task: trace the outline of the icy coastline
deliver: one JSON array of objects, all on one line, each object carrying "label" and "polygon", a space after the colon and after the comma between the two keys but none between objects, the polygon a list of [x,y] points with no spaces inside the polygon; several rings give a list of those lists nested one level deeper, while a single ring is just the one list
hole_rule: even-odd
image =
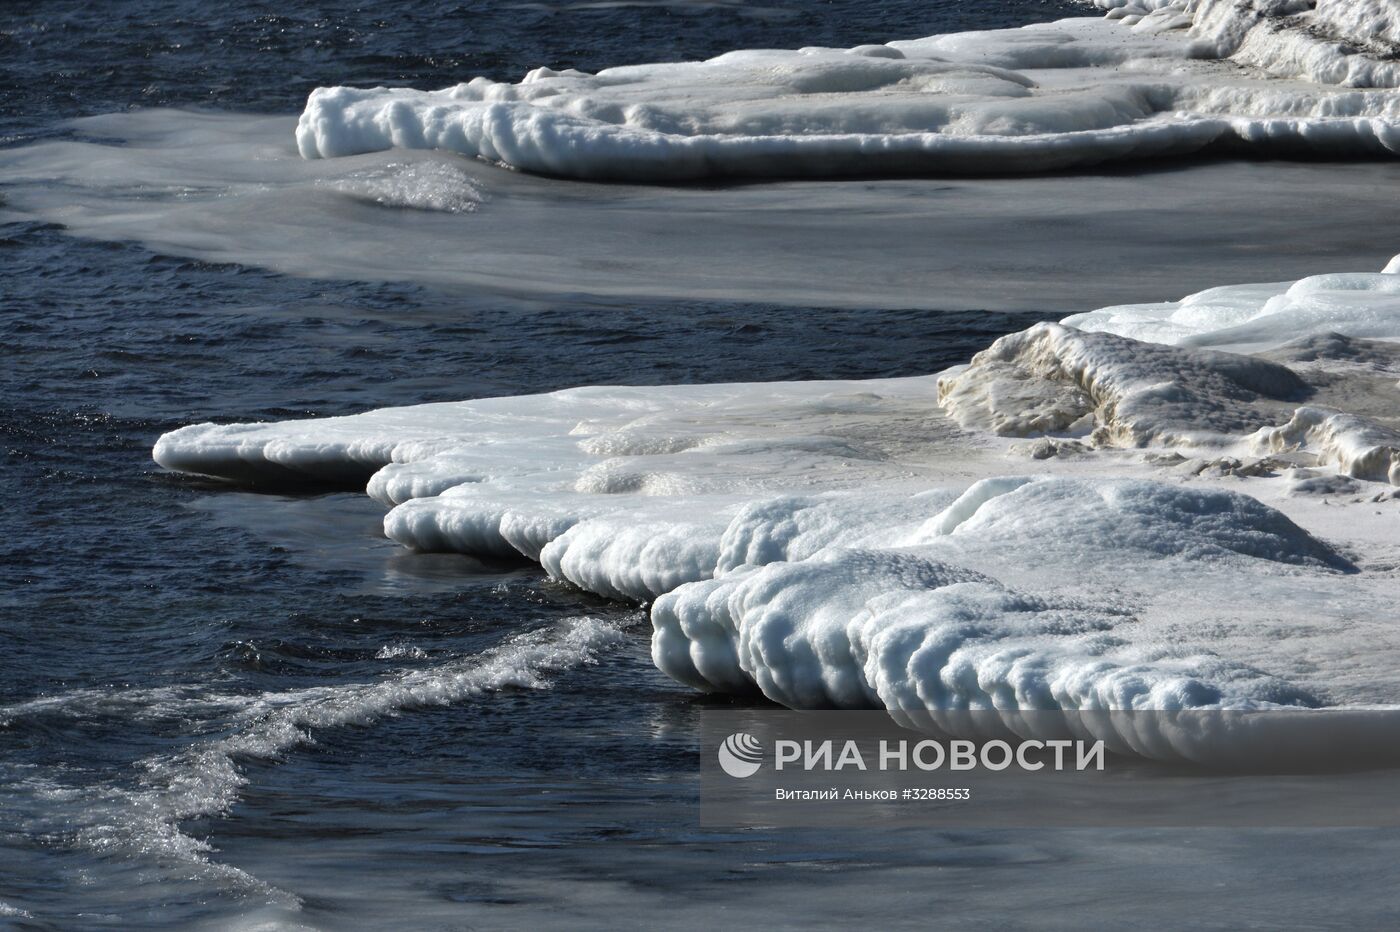
[{"label": "icy coastline", "polygon": [[[1024,710],[1363,708],[1400,704],[1400,643],[1391,624],[1400,586],[1395,485],[1400,478],[1398,274],[1382,273],[1216,289],[1173,304],[1109,308],[1005,337],[967,364],[934,376],[868,381],[575,389],[544,395],[387,409],[346,418],[184,428],[160,438],[153,455],[165,467],[243,481],[360,480],[387,507],[386,534],[407,547],[536,560],[552,575],[606,597],[650,603],[657,667],[699,690],[760,693],[790,707],[882,707],[899,716],[973,708]],[[1187,346],[1231,341],[1247,332],[1248,354]],[[1139,339],[1172,321],[1174,344]],[[1236,307],[1235,315],[1195,313],[1204,305]]]},{"label": "icy coastline", "polygon": [[391,149],[443,149],[534,173],[584,179],[667,181],[713,177],[825,176],[874,174],[1041,172],[1118,161],[1226,150],[1259,156],[1390,157],[1400,149],[1396,11],[1391,0],[1094,0],[1107,15],[1005,30],[951,34],[840,49],[744,50],[706,61],[623,66],[593,74],[537,68],[515,85],[478,78],[440,90],[326,87],[312,91],[296,130],[298,148],[305,159],[339,157]]}]

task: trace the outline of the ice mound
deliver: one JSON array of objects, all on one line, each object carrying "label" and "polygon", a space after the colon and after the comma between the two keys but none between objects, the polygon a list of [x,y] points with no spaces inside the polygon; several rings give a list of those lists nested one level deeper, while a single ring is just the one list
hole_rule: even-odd
[{"label": "ice mound", "polygon": [[1298,76],[1333,84],[1391,87],[1400,82],[1400,72],[1394,60],[1400,45],[1400,6],[1393,0],[1093,0],[1094,5],[1107,11],[1107,16],[1144,33],[1187,28],[1195,41],[1194,52],[1201,57],[1230,58],[1283,75]]},{"label": "ice mound", "polygon": [[1283,426],[1263,428],[1251,439],[1256,450],[1265,453],[1278,453],[1307,448],[1313,450],[1319,462],[1336,466],[1344,476],[1400,485],[1400,431],[1351,414],[1310,407],[1298,408],[1291,420]]},{"label": "ice mound", "polygon": [[1393,87],[1400,83],[1400,66],[1394,61],[1400,48],[1400,6],[1393,0],[1248,0],[1196,0],[1192,32],[1197,40],[1198,53],[1256,65],[1278,74],[1303,76],[1316,81],[1364,87]]},{"label": "ice mound", "polygon": [[915,554],[888,551],[832,550],[806,561],[748,568],[713,580],[688,584],[659,599],[653,608],[653,659],[669,676],[700,689],[733,692],[753,690],[792,708],[885,708],[897,714],[964,709],[1052,710],[1247,707],[1279,698],[1305,701],[1247,666],[1234,667],[1209,656],[1159,656],[1119,642],[1110,632],[1130,618],[1110,604],[1059,602],[1018,594],[978,574]]},{"label": "ice mound", "polygon": [[939,403],[963,425],[1012,436],[1067,431],[1079,425],[1099,445],[1143,446],[1152,443],[1224,443],[1276,419],[1283,408],[1270,402],[1298,400],[1310,393],[1301,377],[1282,365],[1246,356],[1146,343],[1105,333],[1084,332],[1061,325],[1044,324],[1000,339],[973,359],[968,367],[939,381]]},{"label": "ice mound", "polygon": [[1271,348],[1295,339],[1332,333],[1347,337],[1400,341],[1400,274],[1388,271],[1379,273],[1344,273],[1313,276],[1294,282],[1239,285],[1208,289],[1175,302],[1111,307],[1068,317],[1063,323],[1080,330],[1110,333],[1156,343],[1253,351]]},{"label": "ice mound", "polygon": [[[1336,468],[1350,477],[1400,485],[1400,410],[1396,404],[1400,384],[1400,273],[1384,272],[1318,275],[1294,282],[1232,286],[1208,290],[1175,302],[1107,308],[1067,318],[1064,323],[1081,339],[1112,334],[1135,341],[1149,340],[1182,348],[1175,352],[1200,352],[1192,347],[1222,347],[1254,354],[1244,358],[1252,365],[1265,365],[1266,358],[1289,365],[1308,383],[1312,404],[1296,409],[1289,418],[1260,426],[1249,439],[1249,450],[1259,455],[1306,452],[1319,464]],[[994,371],[984,376],[980,399],[984,409],[998,400]],[[975,417],[979,398],[974,389],[964,389],[951,400],[969,396],[967,418]],[[1049,395],[1056,384],[1041,381],[1019,391]],[[1021,424],[1007,417],[1008,427],[1033,428],[1035,423]],[[1052,416],[1043,429],[1064,429]],[[1173,352],[1166,345],[1153,352]]]},{"label": "ice mound", "polygon": [[924,544],[888,549],[829,547],[804,560],[747,565],[663,595],[653,606],[653,657],[659,668],[681,681],[705,690],[755,691],[793,708],[872,707],[903,713],[975,708],[1034,709],[1178,709],[1236,703],[1316,701],[1251,667],[1122,640],[1112,632],[1139,624],[1133,613],[1112,599],[1045,598],[1014,592],[994,578],[965,564],[1014,572],[1014,559],[1035,552],[1061,573],[1090,562],[1117,560],[1131,565],[1133,551],[1183,567],[1221,561],[1239,570],[1239,558],[1346,569],[1336,555],[1278,512],[1237,493],[1176,488],[1146,481],[1048,479],[989,480],[978,484],[905,542],[925,538]]},{"label": "ice mound", "polygon": [[[746,50],[704,61],[624,66],[593,74],[537,68],[515,85],[478,78],[442,90],[319,88],[311,93],[296,130],[297,147],[305,158],[333,158],[394,148],[444,149],[537,173],[575,178],[659,181],[721,176],[824,176],[867,174],[1028,172],[1229,147],[1261,154],[1381,155],[1400,150],[1400,97],[1385,89],[1397,84],[1393,37],[1366,24],[1394,9],[1393,0],[1372,0],[1365,16],[1339,1],[1311,6],[1286,0],[1172,2],[1103,0],[1109,19],[1067,20],[1017,29],[944,35],[847,49]],[[1241,67],[1226,69],[1204,59],[1224,58]],[[1277,73],[1306,79],[1280,85]]]},{"label": "ice mound", "polygon": [[1180,488],[1142,480],[1045,478],[999,478],[976,483],[954,503],[901,543],[979,550],[993,555],[1020,548],[1043,553],[1045,562],[1061,560],[1067,568],[1086,560],[1098,560],[1135,551],[1151,556],[1184,557],[1198,563],[1217,561],[1232,554],[1287,564],[1307,564],[1347,570],[1351,565],[1280,513],[1250,497],[1227,491]]}]

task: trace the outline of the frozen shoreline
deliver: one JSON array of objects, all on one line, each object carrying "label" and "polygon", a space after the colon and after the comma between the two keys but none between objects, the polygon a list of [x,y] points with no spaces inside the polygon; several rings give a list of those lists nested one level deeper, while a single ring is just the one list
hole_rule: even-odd
[{"label": "frozen shoreline", "polygon": [[[698,689],[759,692],[790,707],[883,707],[898,715],[964,708],[1040,709],[1359,708],[1400,705],[1400,644],[1388,619],[1400,589],[1396,532],[1400,447],[1392,396],[1400,389],[1395,273],[1218,289],[1173,305],[1107,309],[1075,319],[1078,328],[1038,324],[940,376],[851,382],[576,389],[544,395],[389,409],[333,420],[183,428],[160,439],[154,457],[166,467],[245,480],[290,473],[329,478],[376,468],[367,491],[388,506],[387,536],[416,549],[531,558],[554,576],[606,597],[650,603],[657,666]],[[1175,319],[1198,344],[1252,321],[1251,356],[1172,346],[1104,332],[1140,319]],[[1209,304],[1234,306],[1234,318],[1191,312]]]}]

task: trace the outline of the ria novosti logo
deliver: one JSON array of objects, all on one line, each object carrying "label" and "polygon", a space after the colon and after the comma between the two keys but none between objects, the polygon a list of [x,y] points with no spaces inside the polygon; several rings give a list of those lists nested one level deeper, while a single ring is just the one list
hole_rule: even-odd
[{"label": "ria novosti logo", "polygon": [[[858,741],[774,739],[773,769],[777,774],[789,770],[829,772],[854,771],[967,771],[980,769],[995,772],[1014,767],[1032,772],[1044,769],[1105,770],[1106,742],[1101,739],[1092,742],[1066,739],[1024,740],[1014,745],[998,738],[980,743],[969,739],[907,741],[880,739],[877,754],[871,756],[871,747],[863,751]],[[747,778],[757,773],[763,766],[765,743],[748,732],[734,732],[718,746],[717,757],[723,772],[734,778]]]},{"label": "ria novosti logo", "polygon": [[760,741],[749,733],[739,732],[730,735],[721,744],[718,750],[718,760],[723,771],[732,778],[746,778],[752,776],[762,767],[763,747]]}]

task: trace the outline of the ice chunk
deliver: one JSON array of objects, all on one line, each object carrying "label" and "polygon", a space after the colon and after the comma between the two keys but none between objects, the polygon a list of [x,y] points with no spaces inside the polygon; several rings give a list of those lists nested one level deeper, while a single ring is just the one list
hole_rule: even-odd
[{"label": "ice chunk", "polygon": [[[1265,154],[1385,155],[1400,149],[1397,95],[1353,89],[1397,84],[1391,39],[1377,35],[1360,51],[1318,38],[1318,29],[1359,36],[1362,19],[1326,1],[1306,17],[1281,18],[1279,3],[1200,0],[1190,4],[1109,4],[1109,17],[1135,27],[1130,34],[1110,20],[1067,20],[1015,29],[943,35],[855,48],[735,51],[707,61],[633,65],[589,74],[536,69],[515,85],[478,78],[442,90],[319,88],[311,93],[296,130],[297,146],[305,158],[332,158],[390,149],[444,149],[541,174],[578,178],[654,181],[721,176],[823,176],[870,174],[1028,172],[1229,147]],[[1252,67],[1227,71],[1198,59],[1226,57]],[[1317,83],[1280,86],[1270,74],[1299,75]],[[1177,28],[1190,21],[1190,37]]]},{"label": "ice chunk", "polygon": [[1400,69],[1394,59],[1400,39],[1400,7],[1391,0],[1195,0],[1192,33],[1196,37],[1198,54],[1230,58],[1285,75],[1297,75],[1334,84],[1393,87],[1400,83]]},{"label": "ice chunk", "polygon": [[964,426],[987,428],[1002,436],[1064,431],[1092,415],[1096,442],[1138,447],[1152,443],[1210,443],[1212,434],[1224,443],[1277,417],[1284,408],[1270,402],[1302,399],[1310,392],[1303,379],[1282,365],[1247,356],[1150,344],[1105,333],[1082,332],[1062,325],[1044,324],[1000,339],[975,357],[968,368],[939,380],[940,403]]},{"label": "ice chunk", "polygon": [[1288,423],[1281,426],[1261,428],[1250,440],[1258,452],[1283,452],[1304,448],[1313,450],[1321,463],[1335,466],[1346,476],[1400,485],[1400,432],[1356,415],[1311,407],[1300,407]]},{"label": "ice chunk", "polygon": [[1293,282],[1228,286],[1203,291],[1176,302],[1111,307],[1069,317],[1062,322],[1079,330],[1113,333],[1142,340],[1186,346],[1206,346],[1254,351],[1273,348],[1298,338],[1329,333],[1358,338],[1400,341],[1400,273],[1356,273],[1317,275]]}]

